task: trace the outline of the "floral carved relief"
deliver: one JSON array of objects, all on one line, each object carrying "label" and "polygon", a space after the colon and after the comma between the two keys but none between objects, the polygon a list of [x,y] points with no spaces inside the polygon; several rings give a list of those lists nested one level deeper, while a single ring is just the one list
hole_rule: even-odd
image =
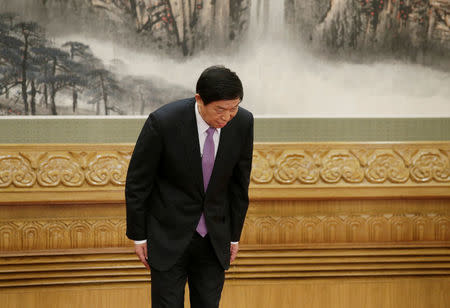
[{"label": "floral carved relief", "polygon": [[253,156],[252,170],[251,179],[254,182],[258,184],[262,184],[271,182],[273,178],[273,170],[271,165],[269,161],[264,154],[258,151],[254,151]]},{"label": "floral carved relief", "polygon": [[131,153],[126,151],[108,152],[99,153],[95,152],[75,152],[71,151],[39,152],[21,152],[12,154],[0,152],[0,187],[4,188],[13,186],[22,188],[35,186],[48,187],[66,186],[67,187],[79,187],[86,183],[93,186],[101,186],[108,185],[121,186],[125,185],[126,174]]},{"label": "floral carved relief", "polygon": [[450,182],[450,168],[449,161],[448,157],[444,156],[440,151],[434,149],[432,150],[423,150],[418,152],[413,159],[413,165],[410,172],[411,177],[414,181],[421,182],[428,182],[432,181],[443,182]]},{"label": "floral carved relief", "polygon": [[407,181],[409,177],[409,173],[407,168],[404,162],[401,158],[391,151],[380,151],[375,153],[370,157],[368,161],[368,165],[365,171],[366,177],[369,182],[378,183],[383,183],[387,181],[394,183],[403,183]]},{"label": "floral carved relief", "polygon": [[37,172],[37,180],[41,186],[57,186],[61,184],[65,186],[81,186],[84,181],[84,176],[80,165],[74,161],[71,157],[63,154],[62,155],[56,154],[58,155],[51,155],[47,158],[41,161],[39,168]]},{"label": "floral carved relief", "polygon": [[[424,148],[419,144],[353,145],[318,144],[291,144],[271,146],[270,144],[256,144],[254,148],[251,181],[253,185],[275,184],[280,186],[299,185],[370,184],[407,184],[419,185],[423,183],[450,183],[450,151],[446,144]],[[0,148],[0,188],[56,187],[61,186],[68,187],[105,186],[116,187],[125,185],[127,170],[132,151],[132,147],[115,150],[111,147],[100,146],[96,149],[74,151],[68,146],[58,146],[58,150],[37,151],[31,146],[27,152],[17,147],[18,151],[10,150],[3,152]]]},{"label": "floral carved relief", "polygon": [[2,155],[0,152],[0,187],[7,187],[13,185],[17,187],[30,187],[34,185],[36,181],[36,175],[33,171],[30,164],[27,160],[22,157],[18,155]]},{"label": "floral carved relief", "polygon": [[317,167],[314,163],[313,158],[304,152],[300,151],[296,153],[286,153],[279,159],[275,168],[274,174],[276,181],[282,184],[289,184],[293,183],[297,180],[304,184],[312,184],[317,182],[319,177],[319,171]]},{"label": "floral carved relief", "polygon": [[94,160],[90,162],[86,171],[86,179],[89,184],[94,185],[105,185],[110,183],[117,185],[125,185],[126,176],[128,165],[125,161],[116,155],[112,154],[107,155],[100,155],[96,156]]},{"label": "floral carved relief", "polygon": [[357,158],[349,152],[344,150],[345,151],[332,150],[327,154],[323,160],[322,167],[320,171],[321,178],[327,183],[338,183],[342,178],[345,182],[352,183],[357,183],[361,182],[364,178],[364,171],[359,162]]}]

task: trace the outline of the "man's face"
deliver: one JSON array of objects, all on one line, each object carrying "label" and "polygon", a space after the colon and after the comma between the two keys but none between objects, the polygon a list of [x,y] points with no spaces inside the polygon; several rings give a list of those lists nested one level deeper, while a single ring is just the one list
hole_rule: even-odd
[{"label": "man's face", "polygon": [[209,126],[216,128],[222,128],[237,114],[240,101],[240,98],[229,100],[225,100],[215,101],[205,105],[203,101],[200,96],[196,93],[195,97],[197,101],[199,112],[202,117]]}]

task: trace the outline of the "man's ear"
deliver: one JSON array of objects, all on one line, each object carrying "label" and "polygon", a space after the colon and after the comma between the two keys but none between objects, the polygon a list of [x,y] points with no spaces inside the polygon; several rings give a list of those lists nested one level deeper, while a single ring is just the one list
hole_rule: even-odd
[{"label": "man's ear", "polygon": [[196,95],[195,93],[195,98],[197,103],[203,105],[204,105],[203,101],[200,95],[197,93]]}]

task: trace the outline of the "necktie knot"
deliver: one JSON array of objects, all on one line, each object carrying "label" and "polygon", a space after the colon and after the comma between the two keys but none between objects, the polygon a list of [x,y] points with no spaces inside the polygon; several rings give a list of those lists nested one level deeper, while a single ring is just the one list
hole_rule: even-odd
[{"label": "necktie knot", "polygon": [[215,132],[216,128],[212,127],[209,127],[206,132],[207,132],[208,137],[209,136]]}]

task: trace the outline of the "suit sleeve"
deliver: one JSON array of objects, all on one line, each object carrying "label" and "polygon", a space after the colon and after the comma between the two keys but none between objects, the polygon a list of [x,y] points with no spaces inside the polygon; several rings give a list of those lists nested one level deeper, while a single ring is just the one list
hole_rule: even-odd
[{"label": "suit sleeve", "polygon": [[127,174],[125,190],[126,205],[127,237],[133,240],[143,240],[147,238],[146,225],[146,214],[149,209],[146,201],[152,190],[160,159],[162,150],[162,139],[160,134],[157,120],[153,114],[150,114],[141,131],[135,146],[130,162]]},{"label": "suit sleeve", "polygon": [[253,117],[250,113],[249,126],[243,145],[241,155],[239,161],[235,166],[233,170],[232,180],[230,184],[230,212],[231,242],[238,242],[240,238],[249,202],[248,191],[253,153]]}]

